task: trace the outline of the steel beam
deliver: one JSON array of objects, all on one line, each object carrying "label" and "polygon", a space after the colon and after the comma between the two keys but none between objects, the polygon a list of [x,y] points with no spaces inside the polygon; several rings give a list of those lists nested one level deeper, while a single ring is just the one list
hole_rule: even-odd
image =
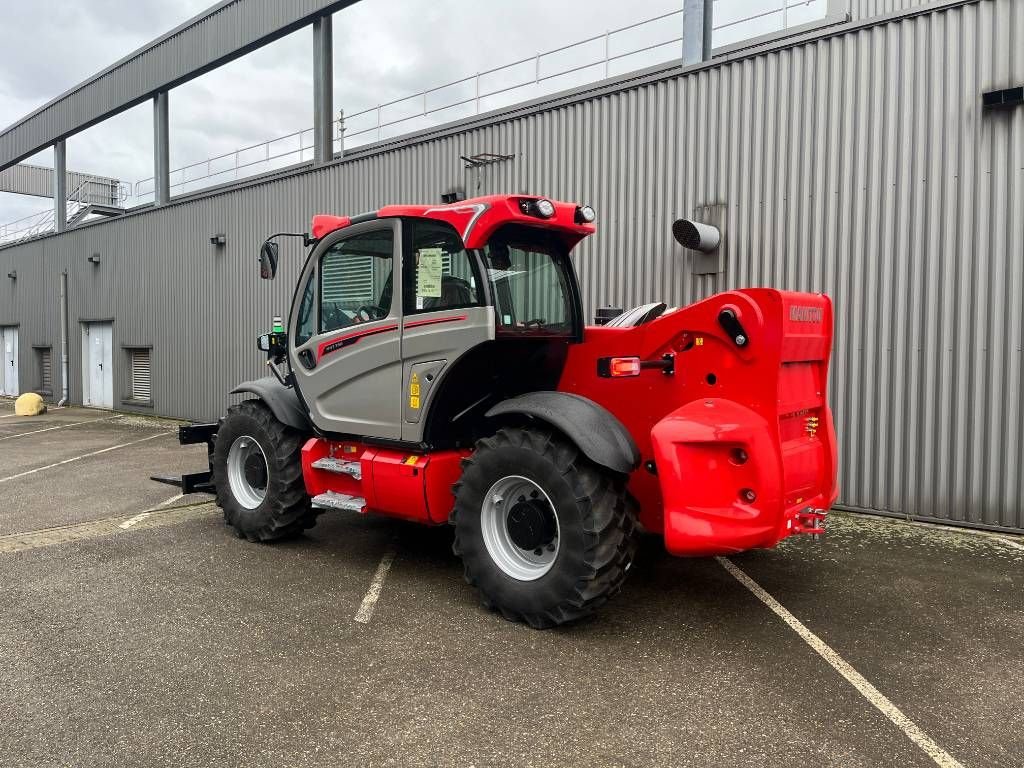
[{"label": "steel beam", "polygon": [[313,25],[314,106],[314,165],[322,165],[333,160],[333,63],[332,18],[329,14],[316,19]]},{"label": "steel beam", "polygon": [[704,61],[710,61],[712,57],[713,11],[714,0],[684,0],[683,15],[683,64],[694,64]]},{"label": "steel beam", "polygon": [[54,158],[53,187],[54,209],[54,228],[56,232],[64,232],[67,227],[67,180],[66,157],[66,140],[60,140],[55,143],[53,148]]},{"label": "steel beam", "polygon": [[156,94],[153,100],[154,110],[153,118],[154,130],[154,205],[166,205],[170,199],[169,128],[169,115],[168,92],[163,91]]}]

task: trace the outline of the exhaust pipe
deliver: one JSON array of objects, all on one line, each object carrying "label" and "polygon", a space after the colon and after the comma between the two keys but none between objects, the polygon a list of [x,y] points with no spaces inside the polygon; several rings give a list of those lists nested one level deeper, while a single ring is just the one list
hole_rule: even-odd
[{"label": "exhaust pipe", "polygon": [[705,253],[711,253],[717,250],[721,242],[721,233],[719,229],[711,225],[684,219],[679,219],[672,224],[672,231],[675,238],[684,248]]},{"label": "exhaust pipe", "polygon": [[56,406],[64,407],[69,399],[68,350],[68,316],[67,271],[62,271],[60,281],[60,316],[62,397]]}]

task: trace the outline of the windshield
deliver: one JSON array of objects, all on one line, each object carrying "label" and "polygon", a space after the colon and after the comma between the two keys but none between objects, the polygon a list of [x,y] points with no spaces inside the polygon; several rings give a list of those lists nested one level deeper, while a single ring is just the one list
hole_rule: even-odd
[{"label": "windshield", "polygon": [[566,275],[567,256],[562,245],[542,231],[525,227],[506,227],[498,232],[482,251],[484,263],[494,299],[497,317],[497,331],[504,333],[532,333],[568,335],[573,333],[572,297]]}]

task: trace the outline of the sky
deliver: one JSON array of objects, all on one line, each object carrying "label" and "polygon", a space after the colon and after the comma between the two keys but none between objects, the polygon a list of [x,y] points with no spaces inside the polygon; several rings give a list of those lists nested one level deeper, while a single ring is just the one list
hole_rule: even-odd
[{"label": "sky", "polygon": [[[682,0],[560,0],[517,0],[513,3],[472,0],[365,0],[334,15],[334,107],[350,116],[380,104],[646,19],[681,9]],[[33,0],[4,6],[0,30],[0,127],[9,125],[119,59],[210,6],[212,0]],[[235,150],[312,127],[312,33],[309,27],[174,90],[170,94],[171,168],[176,169],[226,153],[231,155],[210,165],[211,171],[233,168]],[[152,153],[152,107],[147,102],[68,139],[68,168],[114,177],[138,185],[140,196],[128,204],[151,201]],[[612,54],[667,40],[680,34],[681,15],[611,37]],[[482,100],[483,110],[597,79],[602,75],[600,68],[547,81],[541,90],[525,88]],[[542,59],[542,75],[598,59],[603,55],[603,39]],[[784,0],[716,0],[716,25],[779,7]],[[0,193],[0,224],[50,208],[46,199]],[[782,18],[778,13],[716,32],[716,44],[777,29]],[[484,93],[533,76],[534,63],[483,77]],[[673,57],[674,45],[613,63],[612,75]],[[823,0],[789,0],[789,24],[822,15]],[[430,108],[470,96],[476,84],[469,82],[429,95]],[[385,123],[422,108],[421,98],[381,110]],[[272,154],[291,152],[277,163],[298,162],[298,138],[273,143]],[[376,109],[369,114],[346,119],[349,135],[376,125]],[[385,128],[383,135],[395,135],[424,126],[422,118]],[[434,123],[468,114],[455,108],[428,118]],[[52,150],[46,150],[28,161],[52,167]],[[376,138],[374,130],[348,138],[348,145]],[[188,179],[207,173],[206,163],[186,171]],[[254,151],[240,154],[241,163],[256,156]],[[234,171],[216,177],[216,181],[230,181]]]}]

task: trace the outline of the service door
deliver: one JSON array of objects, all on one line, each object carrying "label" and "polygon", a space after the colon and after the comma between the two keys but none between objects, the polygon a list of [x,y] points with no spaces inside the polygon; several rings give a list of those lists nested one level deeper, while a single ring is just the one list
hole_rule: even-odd
[{"label": "service door", "polygon": [[83,404],[91,407],[113,409],[112,323],[91,322],[83,324],[82,350],[83,370]]},{"label": "service door", "polygon": [[11,396],[19,395],[18,376],[18,328],[13,326],[0,327],[0,352],[2,352],[2,359],[3,369],[0,373],[0,394]]},{"label": "service door", "polygon": [[401,245],[401,222],[396,219],[383,219],[349,227],[336,234],[327,236],[314,252],[304,270],[289,323],[290,365],[314,425],[325,432],[393,439],[401,438],[401,281],[396,279]]}]

